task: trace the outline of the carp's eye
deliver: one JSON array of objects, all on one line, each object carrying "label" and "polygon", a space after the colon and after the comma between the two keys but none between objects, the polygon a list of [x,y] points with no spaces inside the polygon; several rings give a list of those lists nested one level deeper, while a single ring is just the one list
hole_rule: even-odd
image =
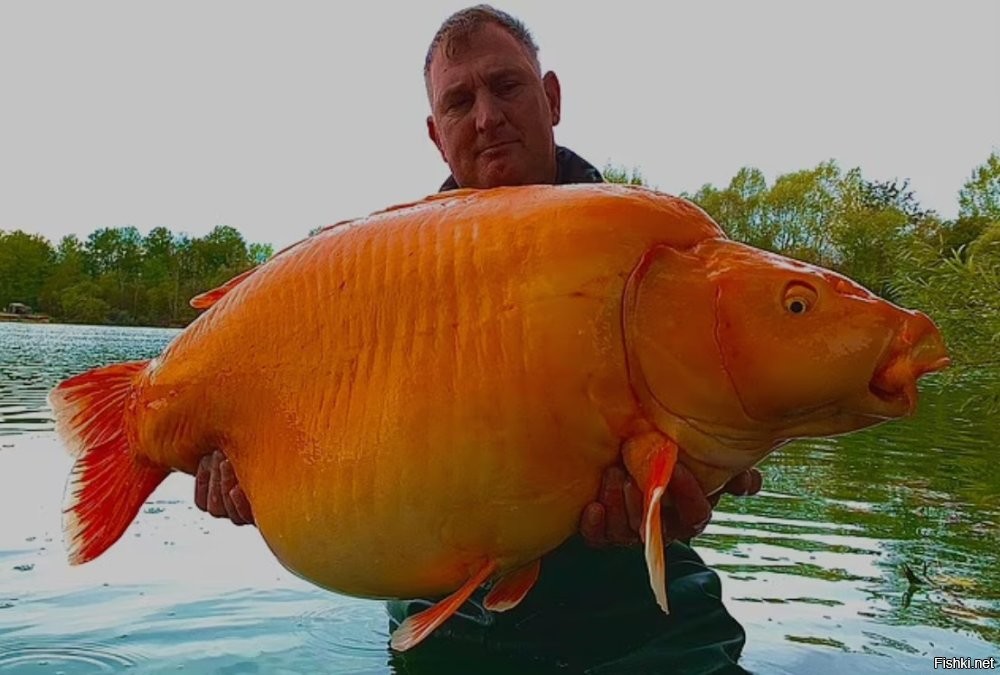
[{"label": "carp's eye", "polygon": [[808,306],[804,300],[799,298],[794,298],[789,300],[788,300],[786,304],[789,311],[794,314],[800,314],[805,312],[808,308]]},{"label": "carp's eye", "polygon": [[811,287],[806,284],[799,282],[792,282],[785,288],[783,303],[785,308],[790,314],[797,315],[805,314],[815,304],[817,297],[816,291]]}]

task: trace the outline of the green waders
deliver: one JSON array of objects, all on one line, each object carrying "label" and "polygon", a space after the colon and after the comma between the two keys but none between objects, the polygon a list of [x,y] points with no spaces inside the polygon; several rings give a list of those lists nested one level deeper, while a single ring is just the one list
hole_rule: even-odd
[{"label": "green waders", "polygon": [[[720,579],[685,543],[673,542],[666,549],[669,616],[657,607],[649,586],[642,547],[590,549],[578,535],[542,559],[540,579],[521,604],[506,613],[489,613],[481,605],[485,593],[482,589],[426,641],[408,652],[393,655],[392,663],[397,673],[448,675],[579,673],[589,675],[683,673],[687,674],[746,673],[736,664],[745,643],[745,632],[722,604]],[[426,608],[441,598],[390,602],[390,631],[408,616]]]}]

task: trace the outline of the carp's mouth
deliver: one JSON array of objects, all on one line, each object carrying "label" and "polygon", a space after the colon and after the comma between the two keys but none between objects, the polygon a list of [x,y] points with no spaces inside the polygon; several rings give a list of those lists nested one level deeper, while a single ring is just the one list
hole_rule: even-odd
[{"label": "carp's mouth", "polygon": [[908,323],[894,341],[886,357],[876,369],[868,387],[871,394],[888,406],[890,412],[900,416],[912,414],[916,407],[918,397],[917,382],[922,375],[942,370],[950,364],[950,359],[940,334],[935,330],[925,332],[920,324],[915,332],[913,323]]}]

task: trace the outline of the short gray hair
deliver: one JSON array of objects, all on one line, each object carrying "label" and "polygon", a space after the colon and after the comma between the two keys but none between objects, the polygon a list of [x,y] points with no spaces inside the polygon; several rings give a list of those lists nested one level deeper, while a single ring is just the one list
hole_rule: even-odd
[{"label": "short gray hair", "polygon": [[536,65],[538,64],[538,46],[525,24],[509,14],[486,4],[479,4],[456,12],[446,19],[441,25],[431,41],[425,57],[424,72],[425,84],[429,87],[430,69],[434,54],[438,47],[443,45],[445,53],[449,57],[468,46],[470,37],[483,26],[491,23],[500,26],[526,48]]}]

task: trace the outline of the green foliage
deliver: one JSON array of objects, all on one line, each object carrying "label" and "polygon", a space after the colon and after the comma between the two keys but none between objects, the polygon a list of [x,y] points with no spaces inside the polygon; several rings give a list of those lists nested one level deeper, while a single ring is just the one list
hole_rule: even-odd
[{"label": "green foliage", "polygon": [[629,185],[646,186],[647,184],[639,169],[634,167],[630,170],[624,167],[607,163],[601,171],[603,177],[607,182],[612,183]]},{"label": "green foliage", "polygon": [[915,245],[902,251],[897,259],[896,289],[903,303],[918,308],[927,313],[937,322],[951,351],[955,365],[961,367],[995,367],[1000,364],[1000,258],[1000,224],[984,233],[968,247],[970,251],[951,251],[940,257],[934,247]]},{"label": "green foliage", "polygon": [[55,316],[65,315],[62,304],[62,294],[64,290],[90,279],[85,270],[86,264],[85,257],[86,253],[80,241],[73,235],[68,235],[61,240],[55,252],[55,261],[47,277],[40,293],[39,306],[40,311]]},{"label": "green foliage", "polygon": [[273,245],[269,244],[254,243],[249,246],[249,255],[251,262],[255,265],[259,265],[264,263],[274,255]]},{"label": "green foliage", "polygon": [[969,251],[970,255],[978,257],[981,261],[986,259],[993,260],[1000,257],[1000,220],[988,226],[977,239],[973,241],[969,247]]},{"label": "green foliage", "polygon": [[0,311],[12,302],[19,302],[37,308],[44,283],[51,269],[55,254],[49,242],[43,237],[16,230],[10,233],[0,232]]},{"label": "green foliage", "polygon": [[[724,190],[707,184],[688,197],[705,209],[733,239],[840,271],[893,302],[924,311],[939,325],[951,352],[956,375],[971,369],[996,369],[1000,362],[1000,215],[1000,157],[995,152],[986,164],[976,169],[960,195],[960,217],[944,223],[934,212],[923,209],[905,181],[874,181],[865,178],[857,167],[844,174],[834,162],[825,162],[813,169],[779,176],[770,189],[760,171],[743,167]],[[1000,401],[1000,390],[990,394]]]},{"label": "green foliage", "polygon": [[775,241],[777,234],[777,227],[766,216],[766,205],[765,200],[768,194],[768,187],[762,172],[754,168],[743,168],[736,175],[725,190],[719,190],[710,185],[705,185],[694,195],[682,195],[697,203],[717,220],[732,238],[762,249],[775,250]]},{"label": "green foliage", "polygon": [[979,166],[974,169],[970,178],[959,192],[959,216],[983,217],[994,222],[1000,221],[1000,153],[993,152],[984,164]]},{"label": "green foliage", "polygon": [[839,191],[841,180],[839,168],[831,161],[810,169],[780,176],[764,198],[764,203],[771,229],[775,231],[774,245],[776,249],[803,260],[827,266],[832,265],[837,257],[831,240],[833,228],[840,204]]},{"label": "green foliage", "polygon": [[101,289],[99,285],[92,281],[86,280],[64,289],[60,295],[61,318],[71,323],[103,324],[108,322],[111,311],[109,304],[100,297]]},{"label": "green foliage", "polygon": [[264,262],[274,253],[270,244],[247,244],[240,233],[232,227],[219,226],[203,237],[194,239],[174,234],[165,227],[155,228],[143,238],[135,227],[101,228],[93,232],[82,242],[75,236],[64,237],[55,249],[45,238],[18,231],[0,234],[0,309],[11,302],[23,302],[59,321],[104,324],[179,326],[186,324],[198,313],[187,304],[191,297],[217,286],[250,267]]}]

